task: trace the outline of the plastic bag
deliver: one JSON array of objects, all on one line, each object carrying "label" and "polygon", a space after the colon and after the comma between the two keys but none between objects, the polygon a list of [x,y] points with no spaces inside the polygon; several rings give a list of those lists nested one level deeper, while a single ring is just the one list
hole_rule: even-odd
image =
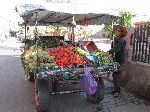
[{"label": "plastic bag", "polygon": [[93,54],[89,53],[85,53],[85,57],[90,60],[94,62],[95,62],[97,57]]},{"label": "plastic bag", "polygon": [[80,86],[83,91],[88,95],[91,95],[95,93],[97,89],[97,83],[93,77],[93,76],[90,72],[88,67],[84,65],[84,74],[80,82]]},{"label": "plastic bag", "polygon": [[89,60],[92,61],[96,64],[100,63],[99,62],[99,60],[96,55],[95,55],[91,53],[85,53],[85,57]]}]

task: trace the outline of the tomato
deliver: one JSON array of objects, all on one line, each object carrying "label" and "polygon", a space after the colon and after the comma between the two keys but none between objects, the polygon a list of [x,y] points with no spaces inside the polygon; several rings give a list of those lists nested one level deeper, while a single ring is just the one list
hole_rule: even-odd
[{"label": "tomato", "polygon": [[49,55],[54,56],[56,57],[54,59],[56,63],[58,66],[65,66],[72,65],[74,63],[78,63],[76,64],[80,63],[79,64],[84,62],[84,58],[81,57],[71,51],[74,47],[71,45],[66,45],[64,46],[60,46],[56,48],[52,49],[45,50],[47,51]]}]

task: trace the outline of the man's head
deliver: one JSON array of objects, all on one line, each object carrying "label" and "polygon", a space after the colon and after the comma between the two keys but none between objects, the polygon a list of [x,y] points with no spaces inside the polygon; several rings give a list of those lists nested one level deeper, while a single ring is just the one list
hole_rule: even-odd
[{"label": "man's head", "polygon": [[122,26],[119,26],[119,24],[116,28],[114,33],[116,37],[125,37],[127,33],[126,28]]}]

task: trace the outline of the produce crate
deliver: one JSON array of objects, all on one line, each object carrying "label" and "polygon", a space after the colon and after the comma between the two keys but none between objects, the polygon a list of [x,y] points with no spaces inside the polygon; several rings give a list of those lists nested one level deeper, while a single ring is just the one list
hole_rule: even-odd
[{"label": "produce crate", "polygon": [[81,43],[85,48],[88,52],[92,52],[93,51],[98,50],[98,49],[94,42],[92,41],[82,41]]}]

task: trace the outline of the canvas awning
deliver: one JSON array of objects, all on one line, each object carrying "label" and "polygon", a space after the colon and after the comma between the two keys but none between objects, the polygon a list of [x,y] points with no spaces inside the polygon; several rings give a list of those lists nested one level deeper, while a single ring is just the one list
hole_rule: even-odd
[{"label": "canvas awning", "polygon": [[118,9],[107,8],[98,6],[92,6],[89,4],[81,4],[63,3],[49,3],[44,5],[26,4],[16,6],[16,10],[17,10],[19,14],[28,25],[35,25],[35,21],[37,20],[38,25],[69,25],[71,24],[73,20],[73,15],[77,25],[83,25],[86,19],[87,24],[90,25],[100,25],[106,22],[111,21],[112,21],[121,17],[121,11]]}]

